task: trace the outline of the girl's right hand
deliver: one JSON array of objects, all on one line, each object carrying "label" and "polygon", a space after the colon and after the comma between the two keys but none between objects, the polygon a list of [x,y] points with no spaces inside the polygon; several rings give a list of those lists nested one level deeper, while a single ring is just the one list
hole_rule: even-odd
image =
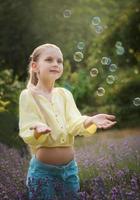
[{"label": "girl's right hand", "polygon": [[51,132],[51,128],[49,126],[45,125],[37,125],[30,127],[30,130],[34,129],[37,134],[45,134]]}]

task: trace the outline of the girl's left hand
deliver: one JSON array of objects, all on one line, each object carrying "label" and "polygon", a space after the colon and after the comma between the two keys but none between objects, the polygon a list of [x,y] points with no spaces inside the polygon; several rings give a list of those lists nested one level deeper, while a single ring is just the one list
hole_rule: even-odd
[{"label": "girl's left hand", "polygon": [[101,128],[106,129],[111,127],[118,122],[114,120],[117,118],[113,115],[105,114],[98,114],[90,117],[92,118],[90,119],[93,124],[94,122],[97,126],[97,128]]}]

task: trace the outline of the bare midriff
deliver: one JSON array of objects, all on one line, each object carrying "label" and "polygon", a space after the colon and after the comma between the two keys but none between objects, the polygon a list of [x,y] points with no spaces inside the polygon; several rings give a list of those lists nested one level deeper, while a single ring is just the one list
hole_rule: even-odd
[{"label": "bare midriff", "polygon": [[36,158],[41,161],[47,164],[66,164],[72,160],[73,158],[74,160],[74,147],[72,146],[68,146],[66,147],[41,147],[37,149],[36,154]]},{"label": "bare midriff", "polygon": [[[38,148],[35,154],[36,154],[36,158],[41,161],[47,164],[66,164],[74,158],[74,147],[72,146],[67,146],[65,147],[60,146],[56,147],[42,147]],[[51,96],[50,98],[48,94],[47,96],[47,98],[51,103]],[[43,94],[42,94],[42,95],[46,96]]]}]

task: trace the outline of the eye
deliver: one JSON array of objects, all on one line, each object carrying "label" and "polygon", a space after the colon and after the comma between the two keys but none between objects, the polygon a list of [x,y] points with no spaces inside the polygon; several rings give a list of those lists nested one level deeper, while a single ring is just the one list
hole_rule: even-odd
[{"label": "eye", "polygon": [[64,62],[60,59],[59,58],[58,63],[62,63]]},{"label": "eye", "polygon": [[52,60],[52,58],[46,58],[45,61],[47,61],[51,62]]}]

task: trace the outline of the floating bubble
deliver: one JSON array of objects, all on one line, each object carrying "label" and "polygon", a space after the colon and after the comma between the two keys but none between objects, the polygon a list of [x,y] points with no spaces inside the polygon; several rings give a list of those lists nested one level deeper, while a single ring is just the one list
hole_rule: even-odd
[{"label": "floating bubble", "polygon": [[92,68],[90,71],[91,78],[92,77],[96,77],[98,74],[98,69],[96,68]]},{"label": "floating bubble", "polygon": [[65,18],[70,17],[72,12],[70,11],[72,10],[67,9],[65,11],[64,9],[63,15]]},{"label": "floating bubble", "polygon": [[85,43],[84,42],[80,42],[77,44],[77,48],[81,50],[84,49],[85,45]]},{"label": "floating bubble", "polygon": [[139,73],[139,70],[138,69],[134,69],[134,73],[137,74]]},{"label": "floating bubble", "polygon": [[130,48],[129,47],[129,51],[128,49],[129,53],[133,54],[134,53],[134,49]]},{"label": "floating bubble", "polygon": [[111,63],[111,59],[107,57],[102,57],[101,62],[103,65],[109,65]]},{"label": "floating bubble", "polygon": [[105,93],[105,89],[103,87],[99,87],[96,92],[98,96],[103,96]]},{"label": "floating bubble", "polygon": [[[125,51],[124,47],[122,46],[122,42],[121,41],[117,41],[115,45],[116,49],[116,54],[119,55],[123,55]],[[132,53],[132,50],[130,50],[131,52],[129,53]]]},{"label": "floating bubble", "polygon": [[100,24],[101,20],[100,17],[96,16],[92,18],[92,23],[93,25],[97,25]]},{"label": "floating bubble", "polygon": [[124,47],[120,46],[121,47],[117,47],[116,50],[116,54],[119,55],[123,55],[125,51]]},{"label": "floating bubble", "polygon": [[106,79],[106,82],[109,84],[113,84],[115,80],[115,77],[112,75],[108,75]]},{"label": "floating bubble", "polygon": [[109,70],[112,72],[115,72],[117,69],[117,65],[116,64],[112,64],[109,66]]},{"label": "floating bubble", "polygon": [[108,58],[108,65],[111,64],[111,60],[112,59]]},{"label": "floating bubble", "polygon": [[116,49],[117,47],[121,47],[122,46],[122,42],[121,41],[117,41],[115,45]]},{"label": "floating bubble", "polygon": [[137,97],[133,99],[133,104],[136,106],[140,106],[140,97]]},{"label": "floating bubble", "polygon": [[103,27],[99,25],[96,25],[95,28],[95,32],[99,34],[103,32]]},{"label": "floating bubble", "polygon": [[79,51],[78,51],[74,53],[73,57],[76,62],[80,62],[84,57],[83,53]]},{"label": "floating bubble", "polygon": [[138,12],[140,11],[140,9],[138,8],[136,8],[135,11]]}]

